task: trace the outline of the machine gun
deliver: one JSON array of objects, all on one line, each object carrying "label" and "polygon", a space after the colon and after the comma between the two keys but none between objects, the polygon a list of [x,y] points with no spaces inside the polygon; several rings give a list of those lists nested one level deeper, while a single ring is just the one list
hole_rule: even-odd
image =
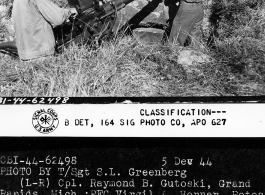
[{"label": "machine gun", "polygon": [[71,43],[79,44],[80,43],[85,44],[89,44],[93,42],[96,42],[106,37],[111,35],[113,32],[113,27],[116,21],[117,17],[117,12],[128,4],[135,0],[115,0],[111,1],[95,0],[68,0],[69,6],[75,7],[78,11],[78,16],[73,20],[67,22],[61,26],[54,28],[54,33],[56,41],[56,48],[58,52],[62,51],[63,47],[67,46]]},{"label": "machine gun", "polygon": [[[56,46],[55,48],[57,52],[60,52],[71,43],[80,44],[89,44],[93,42],[97,42],[107,36],[113,35],[113,27],[117,18],[117,12],[123,8],[128,4],[136,0],[112,0],[108,1],[104,0],[68,0],[69,6],[76,8],[79,14],[75,19],[70,18],[70,19],[62,25],[54,28],[54,34],[56,42]],[[149,9],[150,6],[146,5],[140,15],[140,20],[135,18],[138,18],[139,14],[135,16],[120,29],[123,31],[127,29],[131,26],[134,28],[151,12],[155,9],[154,6],[151,6],[152,10]],[[14,56],[18,56],[16,47],[14,41],[12,42],[8,42],[0,43],[0,52]],[[153,26],[152,25],[144,25],[145,28]],[[152,0],[155,2],[159,2],[162,0]],[[161,24],[158,28],[165,28]]]}]

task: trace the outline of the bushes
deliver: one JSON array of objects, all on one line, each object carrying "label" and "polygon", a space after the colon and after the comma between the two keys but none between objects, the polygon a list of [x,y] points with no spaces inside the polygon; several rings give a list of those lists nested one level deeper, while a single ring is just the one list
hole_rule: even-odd
[{"label": "bushes", "polygon": [[265,14],[265,3],[261,0],[214,0],[211,11],[210,21],[212,25],[212,35],[210,44],[217,59],[224,61],[234,70],[239,72],[248,74],[249,66],[254,63],[256,67],[264,66],[265,62],[264,56],[265,54]]}]

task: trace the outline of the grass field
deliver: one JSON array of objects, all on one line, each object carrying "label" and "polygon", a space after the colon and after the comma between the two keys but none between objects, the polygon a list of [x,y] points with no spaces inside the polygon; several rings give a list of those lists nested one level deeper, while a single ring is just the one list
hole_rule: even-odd
[{"label": "grass field", "polygon": [[[213,0],[212,4],[205,3],[205,15],[209,20],[209,25],[204,28],[205,37],[203,42],[204,48],[199,51],[192,51],[196,57],[207,56],[208,60],[204,61],[195,61],[189,66],[179,63],[180,53],[188,49],[166,44],[147,44],[140,41],[137,37],[119,36],[114,40],[104,43],[98,48],[93,50],[83,46],[71,46],[62,54],[48,59],[42,62],[22,62],[0,54],[0,96],[109,96],[242,96],[265,95],[265,3],[261,0]],[[5,33],[5,25],[1,23],[2,33]],[[11,1],[5,0],[1,5],[7,5]]]}]

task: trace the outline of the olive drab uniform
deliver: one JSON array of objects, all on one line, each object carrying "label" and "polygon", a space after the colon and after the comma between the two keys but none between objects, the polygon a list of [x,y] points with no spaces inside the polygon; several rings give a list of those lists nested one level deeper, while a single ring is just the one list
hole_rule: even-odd
[{"label": "olive drab uniform", "polygon": [[18,52],[20,59],[25,60],[35,59],[38,58],[54,54],[55,46],[55,39],[53,33],[52,27],[60,25],[71,16],[71,12],[67,9],[60,8],[48,0],[14,0],[12,14],[13,21],[15,30],[16,44]]},{"label": "olive drab uniform", "polygon": [[191,45],[192,46],[198,47],[199,46],[202,39],[202,30],[201,26],[203,19],[204,13],[203,11],[202,0],[180,0],[180,5],[177,13],[173,21],[169,39],[170,42],[179,44],[181,46],[186,46],[187,43]]}]

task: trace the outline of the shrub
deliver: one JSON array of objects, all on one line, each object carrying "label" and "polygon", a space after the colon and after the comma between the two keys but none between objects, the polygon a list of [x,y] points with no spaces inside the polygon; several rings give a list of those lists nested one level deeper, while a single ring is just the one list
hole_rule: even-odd
[{"label": "shrub", "polygon": [[262,70],[264,70],[265,58],[265,30],[265,4],[263,0],[216,0],[212,3],[210,20],[212,27],[212,33],[209,42],[213,49],[216,58],[220,61],[226,62],[224,63],[230,66],[232,71],[247,75],[254,70],[259,77],[263,77]]}]

